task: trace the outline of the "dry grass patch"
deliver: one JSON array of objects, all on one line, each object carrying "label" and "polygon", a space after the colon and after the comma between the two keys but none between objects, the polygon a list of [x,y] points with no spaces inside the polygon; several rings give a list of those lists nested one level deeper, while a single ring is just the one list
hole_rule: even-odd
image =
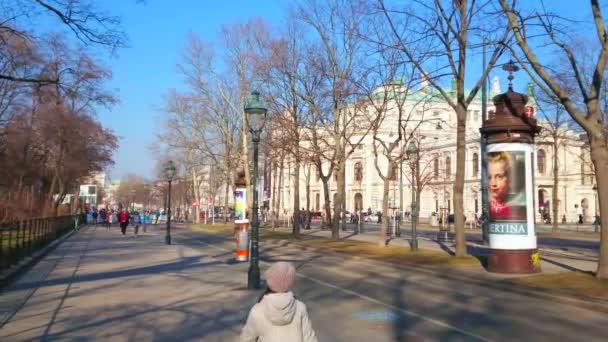
[{"label": "dry grass patch", "polygon": [[545,290],[562,291],[568,292],[577,295],[588,297],[593,297],[604,300],[608,300],[608,280],[601,280],[597,278],[592,274],[588,272],[563,272],[555,274],[543,274],[523,277],[510,280],[513,283],[526,285]]},{"label": "dry grass patch", "polygon": [[296,240],[291,233],[272,231],[262,231],[261,235],[261,239],[270,240],[274,239],[279,240],[290,240],[302,245],[314,248],[323,248],[331,250],[335,252],[344,253],[377,260],[394,263],[409,263],[423,265],[445,266],[454,265],[479,265],[480,261],[476,258],[471,256],[463,257],[454,257],[442,251],[437,251],[424,249],[420,249],[415,252],[411,252],[409,247],[401,246],[390,246],[382,247],[375,243],[345,239],[337,240],[333,240],[326,238],[303,235]]},{"label": "dry grass patch", "polygon": [[194,229],[208,231],[223,232],[233,232],[235,227],[234,224],[205,224],[199,223],[201,224],[194,224],[190,226]]}]

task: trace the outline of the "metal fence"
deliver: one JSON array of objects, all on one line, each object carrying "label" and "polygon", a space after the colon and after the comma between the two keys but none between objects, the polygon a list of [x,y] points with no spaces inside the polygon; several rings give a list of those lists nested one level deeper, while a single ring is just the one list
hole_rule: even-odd
[{"label": "metal fence", "polygon": [[47,245],[61,236],[77,227],[82,221],[78,215],[71,215],[69,216],[63,216],[44,218],[37,218],[8,222],[4,223],[0,223],[0,270],[3,270],[17,263],[21,260]]}]

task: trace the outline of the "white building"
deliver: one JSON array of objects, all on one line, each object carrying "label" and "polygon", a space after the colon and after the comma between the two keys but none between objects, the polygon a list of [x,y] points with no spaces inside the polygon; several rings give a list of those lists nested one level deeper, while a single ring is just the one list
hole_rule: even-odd
[{"label": "white building", "polygon": [[[410,90],[403,104],[403,112],[407,113],[406,134],[411,133],[409,139],[417,142],[420,153],[419,166],[422,188],[419,210],[421,222],[427,219],[434,213],[453,213],[453,188],[456,169],[456,116],[452,108],[430,87],[424,85],[415,91]],[[594,187],[594,179],[588,151],[580,134],[564,126],[560,130],[557,152],[559,221],[565,214],[567,222],[575,222],[582,213],[586,222],[592,222],[596,213],[597,197]],[[355,131],[350,142],[363,138],[346,161],[346,210],[351,212],[358,209],[377,211],[382,210],[383,181],[377,172],[372,133],[362,136],[369,126],[364,119],[371,115],[369,106],[355,114]],[[464,201],[467,220],[481,215],[481,162],[479,129],[482,123],[481,110],[481,91],[468,107],[467,126]],[[554,144],[545,130],[536,140],[535,171],[535,212],[539,223],[542,210],[551,215],[551,202],[554,189],[553,164]],[[402,195],[403,211],[408,212],[411,207],[412,190],[410,178],[412,173],[410,160],[404,160],[396,169],[389,186],[389,207],[399,210]],[[300,172],[300,207],[307,207],[307,178],[309,183],[310,210],[323,212],[324,198],[323,187],[313,165],[306,161],[300,168],[308,170],[312,176],[306,177],[306,172]],[[271,196],[281,196],[281,211],[290,213],[293,202],[293,160],[285,159],[283,171],[274,167],[272,172],[283,173],[283,186],[278,190],[275,183]],[[392,110],[382,124],[377,136],[380,140],[388,142],[393,140],[397,133],[398,121],[396,110]],[[499,82],[495,76],[488,99],[488,113],[495,109],[491,98],[501,92]],[[329,183],[330,203],[332,208],[337,187],[335,173]],[[388,167],[388,160],[379,156],[378,168],[386,174]],[[529,84],[527,92],[530,97],[529,105],[535,108],[536,104],[531,95],[533,86]],[[402,141],[395,153],[405,152],[408,142]],[[383,87],[378,90],[378,99],[389,88]],[[446,88],[445,93],[454,94],[454,88]],[[540,121],[541,126],[549,127],[549,123]],[[266,177],[266,182],[280,177]],[[325,172],[329,166],[327,162],[323,167]],[[388,107],[393,109],[397,106],[393,103]],[[395,83],[388,85],[396,90]]]}]

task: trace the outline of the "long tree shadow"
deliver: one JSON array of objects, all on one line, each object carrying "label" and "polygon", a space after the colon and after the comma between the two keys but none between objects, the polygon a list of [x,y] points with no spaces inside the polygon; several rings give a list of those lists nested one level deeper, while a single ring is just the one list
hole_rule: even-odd
[{"label": "long tree shadow", "polygon": [[9,291],[14,291],[46,286],[51,286],[72,283],[85,282],[135,276],[144,275],[151,275],[155,274],[181,271],[189,269],[209,267],[222,263],[217,261],[205,262],[199,262],[206,256],[202,255],[200,256],[185,257],[173,262],[141,267],[134,268],[117,271],[103,272],[90,274],[78,275],[71,277],[64,277],[46,280],[39,282],[27,282],[16,284],[9,289]]}]

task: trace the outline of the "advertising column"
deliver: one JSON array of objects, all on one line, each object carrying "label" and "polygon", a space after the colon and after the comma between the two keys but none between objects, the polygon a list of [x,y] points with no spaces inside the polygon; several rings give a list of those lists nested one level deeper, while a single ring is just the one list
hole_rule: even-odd
[{"label": "advertising column", "polygon": [[499,273],[531,273],[540,272],[540,260],[537,248],[534,218],[534,137],[539,131],[535,118],[526,115],[526,103],[528,99],[526,95],[515,93],[510,85],[509,92],[495,96],[493,100],[497,111],[484,122],[480,130],[488,142],[486,155],[487,167],[487,192],[489,215],[487,223],[489,248],[488,255],[488,271]]},{"label": "advertising column", "polygon": [[249,255],[249,234],[248,236],[249,221],[246,217],[247,207],[247,191],[245,187],[244,174],[239,173],[235,182],[236,189],[234,193],[235,197],[234,205],[235,225],[236,258],[237,261],[248,261]]}]

